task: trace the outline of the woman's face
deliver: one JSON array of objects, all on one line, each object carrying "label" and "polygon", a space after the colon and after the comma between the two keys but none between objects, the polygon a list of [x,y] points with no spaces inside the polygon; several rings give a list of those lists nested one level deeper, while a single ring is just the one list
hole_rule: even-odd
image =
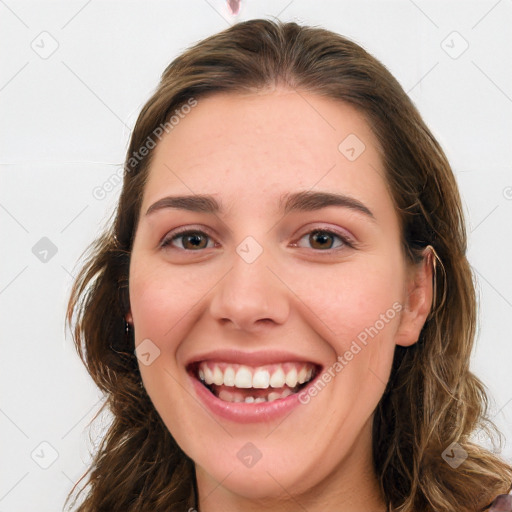
[{"label": "woman's face", "polygon": [[200,100],[160,142],[154,151],[134,242],[129,276],[131,311],[127,318],[133,325],[143,383],[161,418],[185,453],[195,462],[199,488],[204,498],[210,490],[214,502],[233,494],[251,499],[302,495],[333,482],[352,486],[371,470],[371,420],[389,376],[395,346],[415,343],[430,307],[430,275],[426,265],[408,267],[402,254],[399,222],[387,187],[376,139],[361,114],[346,104],[307,93],[278,89],[271,93],[248,95],[218,94]]}]

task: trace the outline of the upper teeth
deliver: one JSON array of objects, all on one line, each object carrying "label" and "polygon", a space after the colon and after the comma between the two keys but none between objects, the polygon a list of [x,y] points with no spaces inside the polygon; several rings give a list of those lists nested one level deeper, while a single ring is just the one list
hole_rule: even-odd
[{"label": "upper teeth", "polygon": [[254,368],[245,365],[222,363],[200,362],[198,369],[199,378],[207,384],[223,385],[240,388],[256,388],[265,389],[270,387],[275,388],[280,388],[286,385],[292,388],[311,379],[314,369],[314,365],[307,363],[285,363],[269,365]]}]

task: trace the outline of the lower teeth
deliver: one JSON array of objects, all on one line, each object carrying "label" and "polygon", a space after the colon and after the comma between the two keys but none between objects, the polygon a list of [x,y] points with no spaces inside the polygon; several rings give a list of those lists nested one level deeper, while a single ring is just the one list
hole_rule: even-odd
[{"label": "lower teeth", "polygon": [[243,392],[229,391],[224,389],[219,392],[216,396],[223,401],[232,402],[259,403],[266,402],[270,402],[287,397],[295,392],[295,387],[293,391],[291,388],[286,388],[282,391],[278,392],[271,392],[266,396],[255,397],[251,396],[244,396]]}]

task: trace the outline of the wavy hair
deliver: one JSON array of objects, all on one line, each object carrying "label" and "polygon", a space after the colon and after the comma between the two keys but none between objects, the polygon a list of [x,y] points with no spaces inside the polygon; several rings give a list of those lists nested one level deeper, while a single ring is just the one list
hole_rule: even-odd
[{"label": "wavy hair", "polygon": [[[134,350],[133,332],[125,332],[125,315],[129,308],[128,283],[130,256],[152,152],[141,158],[138,152],[171,118],[174,112],[189,101],[220,92],[245,93],[266,91],[280,84],[299,93],[305,91],[350,104],[364,116],[379,141],[388,186],[400,220],[405,257],[412,263],[420,261],[425,247],[431,244],[441,264],[434,278],[437,299],[415,345],[396,348],[390,379],[373,417],[373,466],[389,509],[398,512],[473,512],[485,509],[497,494],[506,492],[512,480],[512,468],[492,452],[472,441],[474,432],[484,432],[492,440],[498,431],[488,416],[489,403],[484,386],[469,369],[476,324],[476,299],[472,273],[466,255],[467,236],[458,188],[446,156],[399,83],[382,64],[354,42],[325,29],[259,19],[236,24],[226,30],[205,39],[181,54],[165,69],[158,88],[139,113],[131,138],[125,162],[123,187],[112,224],[91,247],[71,292],[67,313],[77,351],[95,383],[106,396],[105,406],[113,418],[88,471],[69,493],[68,502],[82,480],[86,480],[72,503],[81,498],[78,512],[182,511],[198,505],[193,461],[180,449],[160,418],[143,387]],[[467,452],[467,458],[456,470],[443,460],[442,454],[454,442]]]}]

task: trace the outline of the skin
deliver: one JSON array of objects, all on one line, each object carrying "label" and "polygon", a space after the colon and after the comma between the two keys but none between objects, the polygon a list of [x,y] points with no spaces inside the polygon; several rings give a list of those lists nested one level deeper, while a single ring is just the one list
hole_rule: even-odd
[{"label": "skin", "polygon": [[[279,89],[256,94],[217,94],[198,101],[198,105],[155,147],[134,242],[129,278],[131,310],[126,319],[134,325],[136,345],[148,338],[162,351],[150,366],[140,365],[144,385],[162,419],[184,452],[195,462],[201,511],[306,510],[385,511],[371,463],[371,428],[373,413],[388,381],[395,345],[414,345],[431,307],[432,277],[429,257],[415,267],[406,261],[401,248],[399,221],[387,187],[376,138],[362,115],[347,104],[308,93]],[[372,325],[396,303],[402,308],[309,403],[296,408],[286,418],[268,423],[239,424],[213,416],[198,401],[185,368],[186,360],[209,349],[286,350],[322,363],[325,370],[347,351],[359,334]],[[346,207],[331,206],[314,211],[283,214],[279,209],[282,194],[308,190],[346,194],[363,202],[372,212],[375,219]],[[149,206],[167,195],[212,194],[226,210],[215,214],[165,208],[146,215]],[[164,249],[159,244],[166,235],[184,225],[207,233],[205,249],[182,249],[183,237]],[[318,227],[338,230],[356,240],[353,248],[332,237],[334,249],[316,245],[308,233]],[[355,134],[367,147],[355,161],[349,161],[337,148],[348,134]],[[264,250],[257,260],[248,264],[235,250],[248,235],[254,238]],[[250,469],[236,457],[239,450],[250,441],[263,455]]]}]

